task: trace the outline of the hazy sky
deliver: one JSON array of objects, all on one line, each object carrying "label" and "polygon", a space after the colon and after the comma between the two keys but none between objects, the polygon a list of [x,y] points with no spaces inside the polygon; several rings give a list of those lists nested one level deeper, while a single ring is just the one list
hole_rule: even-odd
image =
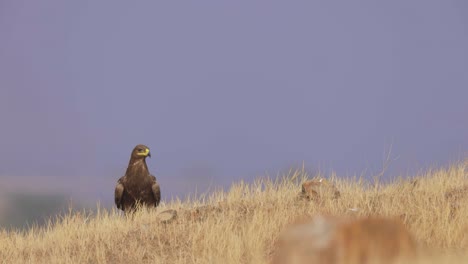
[{"label": "hazy sky", "polygon": [[466,156],[468,149],[468,4],[465,0],[325,1],[64,1],[36,1],[1,0],[0,7],[0,176],[21,180],[54,177],[67,186],[82,181],[79,193],[90,189],[92,199],[111,201],[116,180],[124,173],[132,148],[139,143],[148,144],[154,157],[147,162],[161,183],[164,197],[185,191],[194,191],[197,181],[211,181],[216,185],[282,171],[303,163],[311,170],[334,170],[340,175],[375,173],[380,169],[384,153],[392,144],[394,161],[389,171],[390,176],[431,165],[443,165]]}]

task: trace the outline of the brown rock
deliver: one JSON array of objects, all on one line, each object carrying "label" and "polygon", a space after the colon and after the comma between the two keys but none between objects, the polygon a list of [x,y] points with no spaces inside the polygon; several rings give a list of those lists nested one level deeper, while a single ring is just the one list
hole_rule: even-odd
[{"label": "brown rock", "polygon": [[466,184],[460,187],[449,189],[445,194],[445,199],[449,202],[451,210],[451,217],[455,217],[456,214],[459,209],[462,205],[467,205],[468,203],[468,184]]},{"label": "brown rock", "polygon": [[318,216],[311,221],[294,224],[281,233],[277,246],[277,250],[273,255],[273,264],[286,263],[298,264],[305,263],[340,264],[393,263],[416,256],[417,250],[416,244],[404,225],[399,220],[380,218],[362,218],[356,219]]},{"label": "brown rock", "polygon": [[449,189],[445,194],[445,198],[451,202],[454,203],[458,203],[465,200],[466,199],[468,199],[468,184],[466,184],[460,187]]},{"label": "brown rock", "polygon": [[312,179],[314,180],[309,180],[303,183],[302,186],[301,197],[305,198],[309,200],[319,201],[323,201],[323,199],[336,199],[340,197],[340,193],[338,189],[330,182],[325,179]]},{"label": "brown rock", "polygon": [[223,212],[223,208],[220,203],[218,206],[208,205],[198,206],[191,209],[183,210],[181,214],[183,219],[186,221],[199,221],[206,220],[207,217],[215,214]]},{"label": "brown rock", "polygon": [[168,209],[158,214],[158,216],[157,216],[160,222],[165,223],[169,223],[173,221],[177,218],[177,211],[172,209]]}]

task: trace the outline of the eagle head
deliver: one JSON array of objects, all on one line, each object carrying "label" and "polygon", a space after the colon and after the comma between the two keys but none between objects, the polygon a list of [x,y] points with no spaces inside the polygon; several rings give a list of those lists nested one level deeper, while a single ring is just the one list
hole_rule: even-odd
[{"label": "eagle head", "polygon": [[147,157],[151,157],[150,149],[147,146],[140,144],[133,149],[131,156],[132,159],[144,159]]}]

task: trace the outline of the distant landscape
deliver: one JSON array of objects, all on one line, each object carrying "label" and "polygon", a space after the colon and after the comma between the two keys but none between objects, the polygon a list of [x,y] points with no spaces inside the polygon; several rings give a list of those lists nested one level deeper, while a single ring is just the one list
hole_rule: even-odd
[{"label": "distant landscape", "polygon": [[[2,176],[0,179],[0,226],[7,229],[27,229],[33,226],[43,226],[52,218],[57,215],[67,212],[70,207],[77,209],[90,209],[96,207],[97,202],[86,199],[83,194],[78,196],[75,194],[80,194],[80,190],[93,191],[85,186],[77,183],[67,185],[52,177],[6,177]],[[78,190],[73,190],[72,186],[75,186]],[[72,197],[79,197],[73,201]]]},{"label": "distant landscape", "polygon": [[[26,230],[33,226],[44,226],[48,220],[58,215],[62,215],[68,212],[71,208],[76,211],[85,209],[89,211],[96,211],[97,206],[103,208],[110,209],[115,206],[113,202],[113,191],[118,177],[109,178],[104,183],[91,177],[84,177],[80,179],[69,177],[47,177],[31,176],[14,177],[0,176],[0,227],[8,230],[13,229],[17,229]],[[187,180],[180,182],[176,180],[161,177],[163,184],[163,197],[165,200],[178,199],[184,199],[188,197],[199,196],[208,192],[212,192],[217,189],[226,189],[230,186],[221,182],[214,183],[208,178],[193,177],[191,180]]]}]

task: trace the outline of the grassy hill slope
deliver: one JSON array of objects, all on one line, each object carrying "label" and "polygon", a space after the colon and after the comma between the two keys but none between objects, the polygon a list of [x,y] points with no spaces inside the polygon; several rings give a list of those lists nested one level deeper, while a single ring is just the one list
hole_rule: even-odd
[{"label": "grassy hill slope", "polygon": [[[267,263],[275,249],[275,242],[281,230],[287,225],[299,217],[312,216],[318,213],[365,216],[372,215],[395,216],[401,218],[420,244],[432,255],[421,263],[465,263],[468,258],[468,163],[464,162],[436,170],[429,171],[407,180],[397,179],[385,184],[373,184],[357,179],[353,180],[333,178],[329,179],[342,193],[338,199],[323,199],[320,203],[299,198],[300,183],[310,176],[300,170],[277,180],[263,179],[251,184],[235,183],[228,192],[219,191],[210,196],[190,201],[172,201],[161,205],[157,210],[149,211],[142,210],[133,217],[129,218],[116,211],[101,210],[92,215],[81,212],[73,212],[50,223],[49,227],[20,231],[0,231],[0,263]],[[168,209],[175,209],[178,213],[177,219],[168,223],[160,222],[157,214]]]}]

